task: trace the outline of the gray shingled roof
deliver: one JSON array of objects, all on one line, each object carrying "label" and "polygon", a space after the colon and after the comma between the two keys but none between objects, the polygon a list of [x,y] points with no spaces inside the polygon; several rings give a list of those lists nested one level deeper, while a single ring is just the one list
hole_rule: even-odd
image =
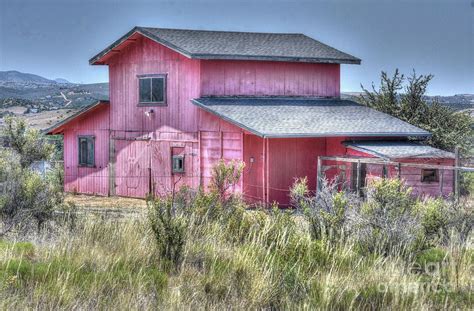
[{"label": "gray shingled roof", "polygon": [[425,136],[430,136],[430,133],[391,116],[348,100],[332,99],[274,98],[216,98],[210,97],[206,98],[193,99],[193,103],[205,110],[210,112],[236,125],[262,137],[312,137],[335,136],[369,137],[378,136]]},{"label": "gray shingled roof", "polygon": [[139,33],[190,58],[205,59],[263,60],[301,62],[360,64],[361,60],[302,34],[286,33],[266,33],[244,32],[214,31],[135,27],[128,33],[98,54],[89,60],[91,64],[101,64],[100,59],[109,52],[125,41],[135,33]]},{"label": "gray shingled roof", "polygon": [[442,150],[416,142],[404,141],[358,141],[356,142],[346,142],[345,145],[349,148],[356,150],[379,157],[387,159],[414,158],[455,158],[453,153]]}]

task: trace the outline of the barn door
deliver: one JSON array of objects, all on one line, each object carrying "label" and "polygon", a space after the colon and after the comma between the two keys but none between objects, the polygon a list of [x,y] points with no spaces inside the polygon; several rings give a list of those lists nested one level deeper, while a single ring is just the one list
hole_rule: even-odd
[{"label": "barn door", "polygon": [[[150,142],[151,158],[151,169],[153,188],[155,195],[162,195],[170,193],[174,190],[178,190],[183,186],[187,186],[196,189],[199,185],[199,170],[198,145],[196,142],[162,141],[154,141]],[[173,171],[173,156],[182,157],[184,166],[182,171]]]},{"label": "barn door", "polygon": [[[199,169],[198,146],[197,142],[150,141],[128,140],[114,140],[115,161],[114,165],[115,179],[115,194],[120,196],[145,198],[149,193],[155,193],[155,195],[163,195],[171,193],[173,189],[178,190],[183,186],[187,186],[195,189],[199,187]],[[184,163],[184,168],[182,172],[173,172],[172,167],[172,155],[177,155],[182,156]]]},{"label": "barn door", "polygon": [[119,196],[134,197],[144,198],[149,193],[150,175],[150,144],[148,141],[130,140],[115,140],[114,144],[115,156],[115,194]]}]

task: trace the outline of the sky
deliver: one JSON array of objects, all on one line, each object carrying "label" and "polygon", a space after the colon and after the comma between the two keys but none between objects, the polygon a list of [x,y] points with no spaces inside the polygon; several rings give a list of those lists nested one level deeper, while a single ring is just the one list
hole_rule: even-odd
[{"label": "sky", "polygon": [[172,1],[145,0],[0,0],[0,70],[14,70],[37,74],[52,79],[60,77],[78,83],[108,82],[108,66],[89,66],[88,60],[135,26],[196,29],[274,32],[300,32],[362,59],[362,65],[341,65],[341,91],[361,91],[361,84],[369,88],[373,82],[378,86],[381,71],[392,73],[397,67],[402,72],[409,75],[415,70],[418,74],[433,74],[434,78],[428,90],[428,95],[446,95],[474,93],[474,0],[316,0],[310,1],[288,0],[255,0],[251,1],[227,0],[178,0]]}]

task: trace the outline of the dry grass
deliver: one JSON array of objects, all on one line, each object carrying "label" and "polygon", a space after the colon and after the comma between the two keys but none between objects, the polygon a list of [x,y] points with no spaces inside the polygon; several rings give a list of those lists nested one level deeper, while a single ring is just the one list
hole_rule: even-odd
[{"label": "dry grass", "polygon": [[122,209],[135,208],[146,209],[146,202],[144,199],[140,199],[120,197],[105,197],[99,196],[81,195],[67,194],[65,200],[66,202],[74,204],[77,208],[88,208],[111,209]]},{"label": "dry grass", "polygon": [[296,225],[293,218],[259,212],[245,212],[245,227],[237,227],[217,221],[209,221],[199,224],[190,222],[183,263],[177,273],[163,270],[145,217],[112,219],[101,217],[89,217],[78,222],[75,228],[62,227],[57,238],[54,242],[0,242],[0,309],[187,309],[321,309],[330,310],[353,309],[431,309],[435,308],[464,309],[472,307],[472,268],[474,257],[472,251],[461,252],[455,247],[445,248],[446,258],[439,262],[440,270],[413,272],[414,262],[397,257],[361,256],[352,243],[334,244],[311,240],[300,218]]}]

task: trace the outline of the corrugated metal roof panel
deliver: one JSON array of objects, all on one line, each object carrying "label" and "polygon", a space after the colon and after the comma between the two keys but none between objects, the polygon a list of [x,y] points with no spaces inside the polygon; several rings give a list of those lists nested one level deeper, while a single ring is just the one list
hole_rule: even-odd
[{"label": "corrugated metal roof panel", "polygon": [[416,142],[404,141],[359,141],[355,142],[349,142],[345,143],[346,147],[379,157],[389,159],[414,158],[454,158],[454,153],[449,152]]}]

